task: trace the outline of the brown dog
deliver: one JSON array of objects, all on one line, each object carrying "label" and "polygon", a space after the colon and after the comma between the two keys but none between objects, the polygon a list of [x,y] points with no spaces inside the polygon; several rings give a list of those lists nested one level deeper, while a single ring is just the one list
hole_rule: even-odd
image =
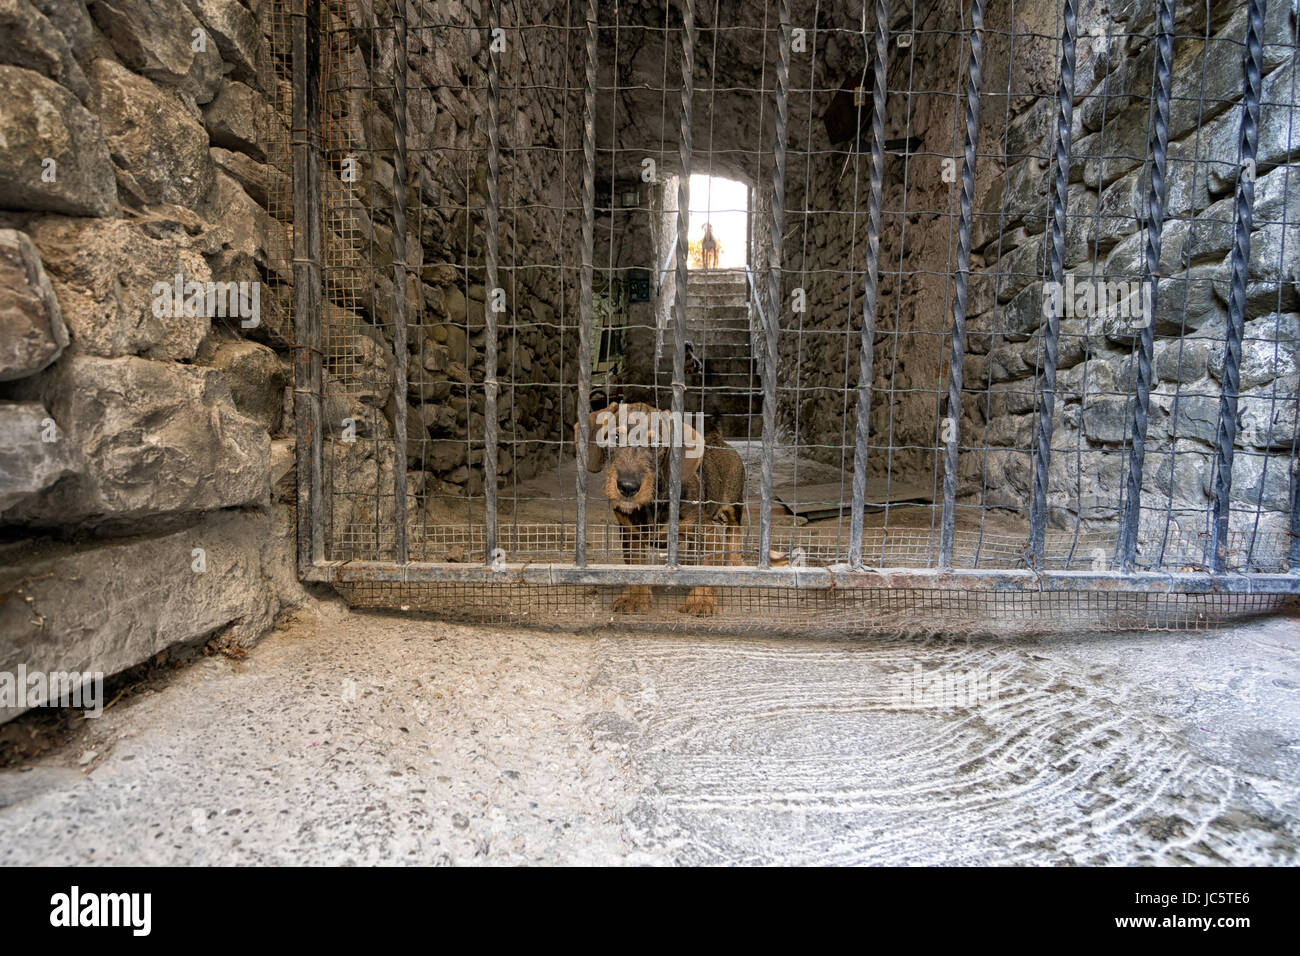
[{"label": "brown dog", "polygon": [[[637,429],[639,421],[666,423],[668,414],[643,403],[614,405],[589,417],[588,471],[605,473],[603,491],[620,526],[625,564],[650,564],[650,547],[669,517],[670,442],[656,443],[655,437],[667,439],[667,429]],[[684,421],[680,427],[683,446],[679,532],[680,557],[705,565],[739,564],[739,527],[744,518],[745,470],[740,456],[715,429],[706,438]],[[641,613],[650,607],[650,588],[642,584],[627,586],[614,602],[615,613]],[[678,611],[703,615],[716,614],[716,588],[694,587]]]}]

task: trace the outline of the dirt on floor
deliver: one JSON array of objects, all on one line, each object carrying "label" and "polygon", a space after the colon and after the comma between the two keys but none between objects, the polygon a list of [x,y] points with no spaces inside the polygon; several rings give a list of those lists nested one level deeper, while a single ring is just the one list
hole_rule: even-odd
[{"label": "dirt on floor", "polygon": [[1071,633],[1038,638],[923,636],[791,637],[630,634],[611,629],[581,634],[452,626],[427,617],[354,611],[324,602],[300,613],[240,661],[215,654],[140,686],[58,748],[0,772],[0,863],[429,864],[610,863],[1294,864],[1300,839],[1300,620],[1279,616],[1205,634]]}]

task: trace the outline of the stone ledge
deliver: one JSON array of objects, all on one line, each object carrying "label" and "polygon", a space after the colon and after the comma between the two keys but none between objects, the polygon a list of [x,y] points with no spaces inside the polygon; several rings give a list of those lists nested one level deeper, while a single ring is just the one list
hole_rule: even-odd
[{"label": "stone ledge", "polygon": [[[30,671],[98,671],[107,676],[137,664],[170,645],[198,640],[229,626],[232,642],[251,644],[269,628],[279,605],[265,577],[266,548],[272,539],[271,516],[265,511],[227,511],[212,513],[190,527],[159,537],[123,539],[86,545],[38,543],[5,556],[0,579],[0,671],[15,672],[20,663]],[[18,715],[17,709],[0,709],[0,724]],[[197,548],[202,550],[203,571],[198,571]]]}]

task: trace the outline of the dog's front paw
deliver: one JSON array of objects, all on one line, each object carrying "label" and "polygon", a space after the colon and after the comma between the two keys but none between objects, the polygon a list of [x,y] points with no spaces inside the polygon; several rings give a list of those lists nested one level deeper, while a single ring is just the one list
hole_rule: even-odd
[{"label": "dog's front paw", "polygon": [[715,589],[710,587],[698,587],[691,589],[684,604],[678,608],[679,612],[693,614],[701,616],[711,616],[717,614],[717,603]]},{"label": "dog's front paw", "polygon": [[613,602],[613,609],[614,613],[630,614],[643,613],[649,610],[651,601],[651,594],[649,586],[639,586],[635,585],[626,587]]}]

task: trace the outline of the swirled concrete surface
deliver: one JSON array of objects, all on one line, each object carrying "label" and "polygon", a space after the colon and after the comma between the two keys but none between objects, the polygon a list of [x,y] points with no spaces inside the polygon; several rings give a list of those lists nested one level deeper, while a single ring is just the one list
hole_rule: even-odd
[{"label": "swirled concrete surface", "polygon": [[1060,634],[1036,638],[760,638],[551,633],[459,627],[396,615],[350,614],[324,604],[271,637],[241,662],[212,658],[177,673],[163,688],[106,711],[73,745],[30,766],[0,773],[0,863],[447,863],[999,864],[1296,863],[1300,821],[1300,627],[1295,618],[1275,618],[1200,634]]}]

